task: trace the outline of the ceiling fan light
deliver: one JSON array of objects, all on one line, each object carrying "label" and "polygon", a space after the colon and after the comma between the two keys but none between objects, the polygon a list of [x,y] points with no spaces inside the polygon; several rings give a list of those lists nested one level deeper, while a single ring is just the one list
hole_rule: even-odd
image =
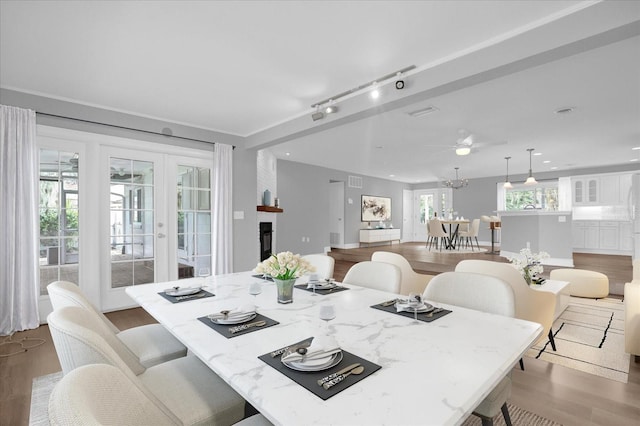
[{"label": "ceiling fan light", "polygon": [[456,154],[460,156],[468,155],[471,151],[471,150],[469,147],[465,146],[461,147],[457,147],[456,150]]}]

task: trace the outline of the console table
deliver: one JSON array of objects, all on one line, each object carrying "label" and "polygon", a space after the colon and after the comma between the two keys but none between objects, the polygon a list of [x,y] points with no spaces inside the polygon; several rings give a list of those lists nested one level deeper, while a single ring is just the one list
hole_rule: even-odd
[{"label": "console table", "polygon": [[364,243],[369,244],[385,242],[389,242],[391,245],[396,239],[399,243],[401,239],[401,229],[391,228],[383,228],[379,229],[360,229],[359,241],[361,245]]}]

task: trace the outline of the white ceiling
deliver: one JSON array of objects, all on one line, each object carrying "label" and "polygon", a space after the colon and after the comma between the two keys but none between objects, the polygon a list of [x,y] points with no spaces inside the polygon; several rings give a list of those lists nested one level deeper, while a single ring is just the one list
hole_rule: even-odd
[{"label": "white ceiling", "polygon": [[[453,176],[456,165],[464,177],[496,176],[505,173],[505,156],[511,156],[510,169],[514,175],[528,171],[527,147],[543,154],[533,160],[534,171],[626,164],[640,153],[630,148],[640,145],[640,2],[524,1],[246,1],[34,2],[0,2],[0,87],[136,114],[246,137],[247,147],[269,147],[281,158],[405,182],[431,181]],[[340,101],[340,112],[315,123],[310,117],[312,104],[412,64],[418,68],[404,77],[408,85],[402,92],[385,85],[382,98],[372,105],[366,94],[357,93]],[[474,134],[478,150],[467,157],[457,157],[451,148],[462,128]],[[406,114],[428,104],[436,106],[439,111],[416,119]],[[558,115],[553,111],[564,106],[576,107],[572,114]]]}]

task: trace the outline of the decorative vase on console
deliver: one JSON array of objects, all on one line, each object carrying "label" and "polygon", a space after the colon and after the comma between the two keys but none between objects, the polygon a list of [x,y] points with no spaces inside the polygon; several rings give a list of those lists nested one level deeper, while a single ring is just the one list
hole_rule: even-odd
[{"label": "decorative vase on console", "polygon": [[292,303],[293,299],[293,289],[296,279],[308,272],[315,272],[316,269],[307,261],[298,255],[288,251],[272,255],[256,266],[255,272],[259,274],[266,274],[272,277],[277,288],[277,302],[283,304]]}]

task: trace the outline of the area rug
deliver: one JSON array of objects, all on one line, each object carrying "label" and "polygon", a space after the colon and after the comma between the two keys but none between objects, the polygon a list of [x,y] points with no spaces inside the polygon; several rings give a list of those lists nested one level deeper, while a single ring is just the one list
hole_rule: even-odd
[{"label": "area rug", "polygon": [[[508,403],[507,404],[510,418],[513,425],[540,426],[562,426],[561,424],[539,416],[535,414]],[[463,422],[461,426],[481,426],[482,422],[478,416],[472,415]],[[501,412],[493,418],[493,426],[506,426],[502,413]]]},{"label": "area rug", "polygon": [[49,426],[48,413],[48,405],[49,397],[55,385],[63,376],[62,371],[34,378],[32,384],[32,388],[30,412],[29,425],[32,426]]},{"label": "area rug", "polygon": [[[33,379],[32,388],[32,393],[29,426],[49,426],[48,415],[48,403],[49,397],[55,385],[62,377],[62,372],[58,372]],[[514,425],[543,426],[561,426],[561,425],[508,403],[510,417]],[[479,417],[472,415],[463,422],[462,426],[481,426],[481,420]],[[494,426],[504,426],[505,423],[501,413],[494,417]]]},{"label": "area rug", "polygon": [[572,297],[568,307],[553,324],[553,330],[557,351],[553,351],[549,340],[541,340],[528,351],[525,355],[599,376],[626,383],[628,379],[630,356],[624,349],[624,305],[621,300],[609,298],[601,299],[591,299]]}]

